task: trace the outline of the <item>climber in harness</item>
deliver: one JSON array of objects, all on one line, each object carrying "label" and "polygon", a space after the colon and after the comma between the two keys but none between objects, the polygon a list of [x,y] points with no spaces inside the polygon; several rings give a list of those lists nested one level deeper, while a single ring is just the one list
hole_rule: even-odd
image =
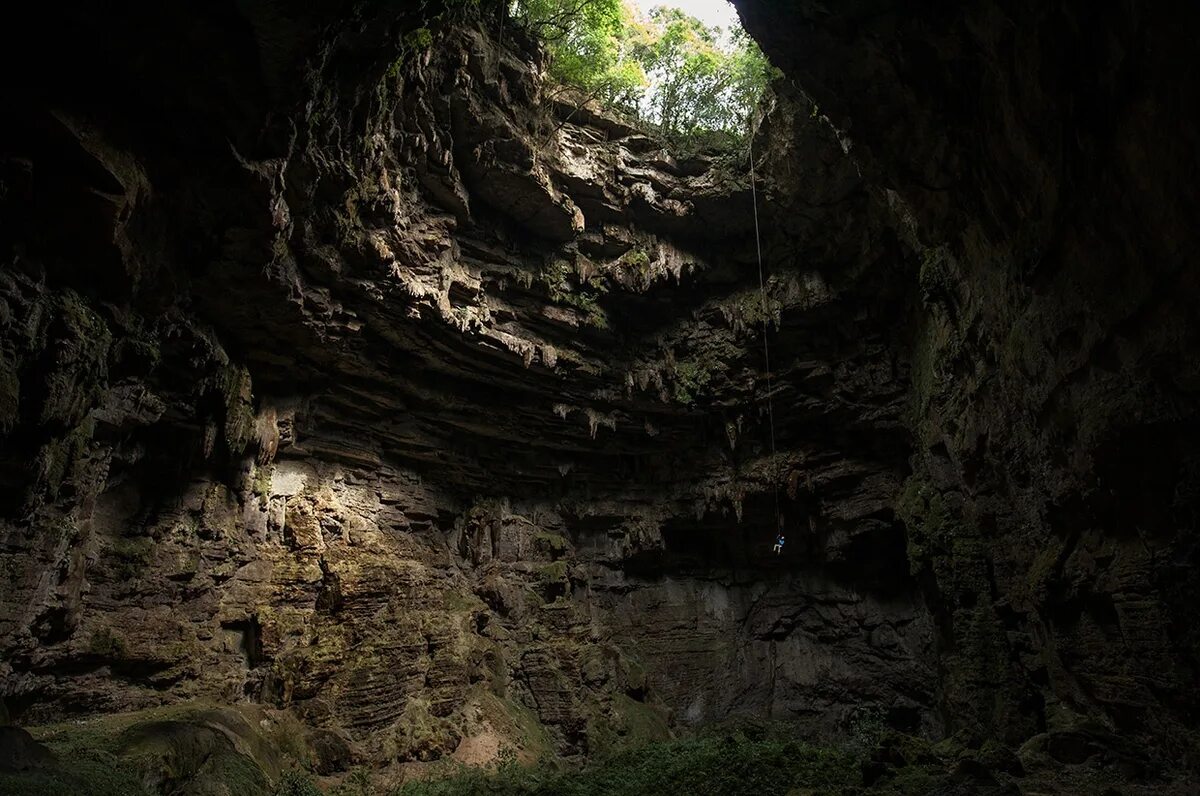
[{"label": "climber in harness", "polygon": [[781,553],[785,542],[785,537],[781,532],[777,537],[775,543],[773,547],[773,552],[777,555]]}]

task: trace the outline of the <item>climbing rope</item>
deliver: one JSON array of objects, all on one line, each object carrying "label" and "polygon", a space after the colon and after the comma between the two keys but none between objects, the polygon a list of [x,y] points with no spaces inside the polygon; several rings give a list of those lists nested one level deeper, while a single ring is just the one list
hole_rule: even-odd
[{"label": "climbing rope", "polygon": [[505,1],[504,3],[499,4],[499,20],[498,43],[496,55],[496,61],[495,78],[498,88],[500,83],[501,61],[503,57],[504,35],[505,22],[508,14],[508,5]]},{"label": "climbing rope", "polygon": [[748,139],[752,198],[762,316],[763,335],[764,364],[766,379],[772,478],[772,483],[777,534],[782,534],[783,524],[779,500],[778,473],[774,471],[777,465],[772,376],[768,336],[769,317],[765,284],[756,184],[756,172],[753,145],[754,134],[758,126],[757,122],[751,128]]}]

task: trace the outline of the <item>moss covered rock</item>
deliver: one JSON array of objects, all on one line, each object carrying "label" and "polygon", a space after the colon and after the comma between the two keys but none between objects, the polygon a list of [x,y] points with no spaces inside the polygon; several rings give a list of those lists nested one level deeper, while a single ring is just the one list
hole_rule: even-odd
[{"label": "moss covered rock", "polygon": [[226,708],[192,704],[114,715],[86,721],[32,728],[30,736],[45,751],[32,766],[0,768],[0,792],[22,796],[57,796],[68,793],[84,796],[159,796],[268,796],[287,767],[311,762],[301,726],[291,716],[254,707]]}]

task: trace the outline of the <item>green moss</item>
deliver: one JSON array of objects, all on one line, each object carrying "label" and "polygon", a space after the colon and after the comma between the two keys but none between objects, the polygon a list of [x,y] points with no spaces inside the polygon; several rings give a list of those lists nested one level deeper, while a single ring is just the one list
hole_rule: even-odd
[{"label": "green moss", "polygon": [[587,359],[570,349],[563,349],[558,351],[558,362],[560,367],[565,367],[569,372],[592,377],[604,377],[609,370],[602,361]]},{"label": "green moss", "polygon": [[249,371],[244,366],[230,365],[222,375],[221,384],[224,401],[224,441],[229,452],[234,455],[240,455],[246,448],[254,432],[255,420],[252,404],[252,391]]},{"label": "green moss", "polygon": [[867,752],[875,748],[887,730],[886,719],[886,710],[880,705],[859,705],[851,711],[847,723],[847,727],[852,747],[863,752]]},{"label": "green moss", "polygon": [[597,295],[587,292],[563,292],[554,297],[555,301],[569,305],[583,312],[585,323],[601,330],[609,327],[607,315],[597,302]]},{"label": "green moss", "polygon": [[[949,613],[949,626],[953,635],[953,644],[947,646],[943,691],[948,701],[959,708],[958,719],[963,726],[973,726],[983,733],[1007,720],[1004,716],[1005,705],[1018,703],[1020,694],[1003,692],[1016,687],[1008,667],[1011,655],[1005,630],[992,601],[988,543],[975,524],[966,522],[953,501],[955,493],[941,493],[914,475],[907,481],[897,504],[897,513],[905,523],[908,533],[908,552],[912,571],[932,573]],[[1037,567],[1044,573],[1051,564],[1042,559]]]},{"label": "green moss", "polygon": [[931,320],[922,318],[919,322],[915,341],[913,345],[911,369],[912,397],[910,423],[915,427],[920,428],[928,416],[929,405],[936,389],[935,352],[931,332]]},{"label": "green moss", "polygon": [[1051,544],[1039,550],[1027,571],[1023,582],[1014,589],[1014,597],[1027,599],[1032,604],[1037,604],[1044,595],[1047,586],[1054,576],[1058,568],[1059,558],[1062,552],[1057,544]]},{"label": "green moss", "polygon": [[757,796],[795,792],[839,793],[862,783],[855,758],[846,752],[809,746],[798,741],[789,733],[752,739],[739,732],[650,744],[613,755],[602,763],[579,770],[565,770],[549,764],[531,767],[507,767],[499,772],[464,771],[451,779],[433,782],[407,783],[397,792],[398,796],[463,796],[486,793],[502,796],[521,794],[579,796],[640,796],[659,793],[700,793]]},{"label": "green moss", "polygon": [[161,351],[156,340],[143,329],[138,329],[133,331],[134,336],[123,339],[116,350],[115,355],[123,370],[127,372],[131,371],[141,374],[147,374],[153,371],[161,361]]},{"label": "green moss", "polygon": [[607,314],[597,305],[593,305],[588,308],[585,320],[590,325],[599,329],[605,329],[609,328],[609,324]]},{"label": "green moss", "polygon": [[387,80],[396,81],[402,73],[404,64],[415,54],[428,50],[433,44],[433,35],[430,29],[426,27],[421,27],[408,32],[403,36],[401,52],[391,63],[385,73]]},{"label": "green moss", "polygon": [[377,792],[372,781],[371,771],[361,768],[354,768],[344,780],[329,791],[330,796],[376,796]]},{"label": "green moss", "polygon": [[447,590],[443,595],[443,605],[446,610],[457,613],[469,612],[487,606],[482,600],[473,594],[467,594],[454,590]]},{"label": "green moss", "polygon": [[894,794],[898,796],[909,796],[913,794],[925,794],[935,792],[939,786],[942,786],[946,778],[945,773],[938,768],[920,765],[906,765],[891,772],[871,789],[870,793],[883,794]]},{"label": "green moss", "polygon": [[126,650],[123,640],[114,633],[111,628],[103,627],[94,631],[88,642],[88,651],[92,654],[105,659],[120,659],[124,657]]},{"label": "green moss", "polygon": [[917,477],[910,477],[905,483],[898,500],[896,510],[907,529],[907,545],[910,567],[914,574],[933,556],[950,550],[957,525],[952,519],[941,494]]},{"label": "green moss", "polygon": [[417,697],[409,699],[402,714],[395,725],[395,734],[390,742],[385,742],[385,753],[399,761],[429,761],[451,754],[462,736],[451,719],[432,715],[430,701]]},{"label": "green moss", "polygon": [[270,464],[266,465],[254,464],[250,487],[252,492],[259,500],[260,507],[266,510],[271,494],[274,466]]},{"label": "green moss", "polygon": [[81,757],[74,757],[62,760],[54,767],[20,772],[0,772],[0,792],[8,796],[62,796],[67,793],[76,796],[151,796],[141,781],[141,774],[136,768],[122,763],[110,755],[87,754]]},{"label": "green moss", "polygon": [[624,694],[617,694],[612,698],[611,703],[598,710],[589,718],[588,749],[590,755],[604,757],[619,753],[623,750],[669,739],[671,734],[665,709],[635,700]]},{"label": "green moss", "polygon": [[619,267],[633,272],[636,276],[636,284],[640,289],[645,290],[649,288],[652,280],[651,257],[647,250],[639,247],[631,250],[621,257],[618,263]]},{"label": "green moss", "polygon": [[[0,773],[0,793],[27,796],[46,796],[71,793],[83,796],[138,796],[155,792],[224,793],[254,796],[270,793],[268,781],[282,770],[278,744],[272,734],[287,724],[252,706],[230,709],[192,703],[28,729],[58,757],[52,767],[17,774]],[[309,796],[311,791],[282,791],[279,796]],[[153,791],[147,790],[147,783],[155,783]]]},{"label": "green moss", "polygon": [[779,325],[783,308],[782,302],[769,296],[765,297],[760,289],[751,289],[734,295],[718,304],[718,309],[736,332],[751,329],[761,330],[770,324]]},{"label": "green moss", "polygon": [[114,540],[109,549],[110,554],[113,560],[113,577],[118,580],[131,580],[141,575],[152,559],[154,543],[150,537],[143,537],[127,538],[123,537]]},{"label": "green moss", "polygon": [[555,745],[545,726],[531,708],[503,694],[498,694],[479,686],[474,693],[474,698],[484,718],[501,736],[518,745],[521,759],[530,762],[541,759],[553,758]]},{"label": "green moss", "polygon": [[1031,320],[1025,316],[1013,322],[1001,344],[1000,351],[1002,364],[1008,369],[1018,371],[1027,377],[1036,377],[1044,365],[1042,361],[1048,352],[1031,329]]},{"label": "green moss", "polygon": [[556,558],[566,553],[568,546],[566,538],[559,534],[554,534],[540,531],[535,535],[534,540],[535,547],[542,552],[550,555]]},{"label": "green moss", "polygon": [[923,567],[930,567],[943,590],[949,595],[970,593],[983,596],[988,590],[988,577],[985,564],[988,554],[985,541],[974,526],[966,524],[958,511],[954,510],[948,501],[954,494],[945,495],[914,475],[907,480],[897,503],[897,514],[904,521],[908,534],[908,552],[911,570],[916,573]]},{"label": "green moss", "polygon": [[640,661],[627,655],[622,655],[620,659],[620,670],[623,682],[623,686],[626,691],[645,691],[647,687],[648,676],[644,667]]},{"label": "green moss", "polygon": [[173,553],[162,569],[171,578],[187,580],[196,575],[199,571],[201,556],[199,550],[185,550],[181,549]]},{"label": "green moss", "polygon": [[551,301],[573,307],[584,314],[584,322],[596,328],[608,328],[608,320],[606,312],[599,306],[598,299],[610,289],[602,277],[594,277],[582,282],[575,276],[571,263],[557,258],[544,267],[537,277],[545,285]]},{"label": "green moss", "polygon": [[613,708],[618,720],[621,733],[629,741],[638,744],[669,739],[671,734],[665,709],[645,702],[636,700],[624,694],[619,694],[613,698]]},{"label": "green moss", "polygon": [[651,261],[649,254],[646,250],[639,248],[628,252],[621,258],[621,262],[630,267],[640,270],[648,268]]},{"label": "green moss", "polygon": [[698,357],[682,361],[677,363],[673,375],[673,398],[679,403],[690,405],[694,404],[713,380],[715,373],[714,363],[706,361]]},{"label": "green moss", "polygon": [[225,733],[198,720],[162,720],[140,723],[124,730],[118,738],[120,755],[142,771],[146,780],[163,783],[165,791],[174,791],[181,784],[192,782],[200,783],[211,792],[222,792],[266,796],[269,789],[268,779],[262,768],[250,757],[237,751]]},{"label": "green moss", "polygon": [[421,27],[407,33],[404,37],[404,41],[405,47],[411,50],[425,50],[432,46],[433,42],[433,37],[429,28]]},{"label": "green moss", "polygon": [[556,561],[540,567],[536,570],[536,575],[539,581],[544,584],[548,584],[565,583],[568,578],[568,566],[566,561]]},{"label": "green moss", "polygon": [[301,769],[288,769],[281,777],[272,791],[272,796],[323,796],[324,792],[319,788],[311,775]]},{"label": "green moss", "polygon": [[567,261],[560,259],[555,259],[543,265],[537,275],[537,280],[545,285],[552,298],[556,300],[557,295],[570,289],[570,279],[573,269]]}]

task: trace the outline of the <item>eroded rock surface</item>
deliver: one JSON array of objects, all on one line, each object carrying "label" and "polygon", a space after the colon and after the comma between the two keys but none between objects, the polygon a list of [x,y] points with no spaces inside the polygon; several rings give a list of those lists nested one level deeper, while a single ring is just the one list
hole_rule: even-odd
[{"label": "eroded rock surface", "polygon": [[918,276],[922,305],[912,347],[914,468],[897,505],[909,529],[909,560],[923,580],[940,632],[941,701],[958,726],[1027,746],[1028,764],[1145,772],[1197,761],[1195,683],[1200,668],[1194,614],[1197,511],[1197,297],[1194,160],[1196,80],[1172,69],[1192,46],[1175,32],[1195,21],[1194,9],[1179,15],[1141,3],[1101,9],[1077,3],[985,3],[944,13],[884,3],[849,3],[828,15],[823,4],[737,1],[748,29],[841,132],[868,180],[894,196],[922,258]]},{"label": "eroded rock surface", "polygon": [[[131,115],[30,103],[5,165],[7,213],[25,213],[4,278],[7,403],[5,566],[11,577],[1,612],[6,699],[27,723],[189,699],[250,700],[293,709],[333,752],[327,766],[495,755],[503,743],[529,754],[589,754],[633,738],[662,737],[670,726],[745,714],[802,720],[816,732],[841,732],[862,704],[881,705],[901,727],[935,733],[933,624],[908,574],[892,565],[904,541],[890,504],[906,474],[905,368],[887,333],[899,309],[849,310],[878,275],[905,269],[889,212],[800,97],[784,95],[763,140],[768,302],[759,299],[749,178],[744,155],[674,157],[659,143],[544,83],[536,47],[470,15],[452,14],[433,24],[434,47],[410,34],[420,21],[379,14],[336,22],[297,69],[296,86],[245,85],[248,107],[273,111],[256,122],[221,113],[170,142],[143,139],[142,112],[183,119],[207,104],[203,91]],[[58,250],[59,198],[87,196],[88,238]],[[776,455],[768,445],[762,326],[774,327]],[[777,499],[792,531],[786,555],[771,555]],[[105,282],[85,281],[86,258],[105,253]]]},{"label": "eroded rock surface", "polygon": [[[322,774],[364,764],[494,760],[503,747],[573,756],[739,714],[798,720],[818,736],[844,732],[865,707],[904,731],[1006,745],[1005,777],[1070,764],[1095,776],[1149,782],[1196,759],[1193,722],[1196,462],[1195,270],[1190,138],[1177,122],[1193,83],[1153,81],[1185,47],[1170,21],[1143,11],[981,7],[940,15],[866,3],[827,9],[739,0],[747,26],[785,73],[755,144],[767,282],[761,299],[746,154],[682,156],[544,82],[538,47],[485,12],[250,5],[225,11],[164,5],[144,19],[69,7],[31,27],[33,41],[76,73],[40,75],[15,97],[0,159],[0,433],[1,676],[6,707],[25,723],[199,699],[264,703],[301,717]],[[1063,39],[1087,36],[1080,68],[1061,58]],[[770,554],[778,511],[789,534],[785,555]],[[773,374],[764,371],[763,329],[768,327]],[[170,33],[146,46],[145,25]]]}]

